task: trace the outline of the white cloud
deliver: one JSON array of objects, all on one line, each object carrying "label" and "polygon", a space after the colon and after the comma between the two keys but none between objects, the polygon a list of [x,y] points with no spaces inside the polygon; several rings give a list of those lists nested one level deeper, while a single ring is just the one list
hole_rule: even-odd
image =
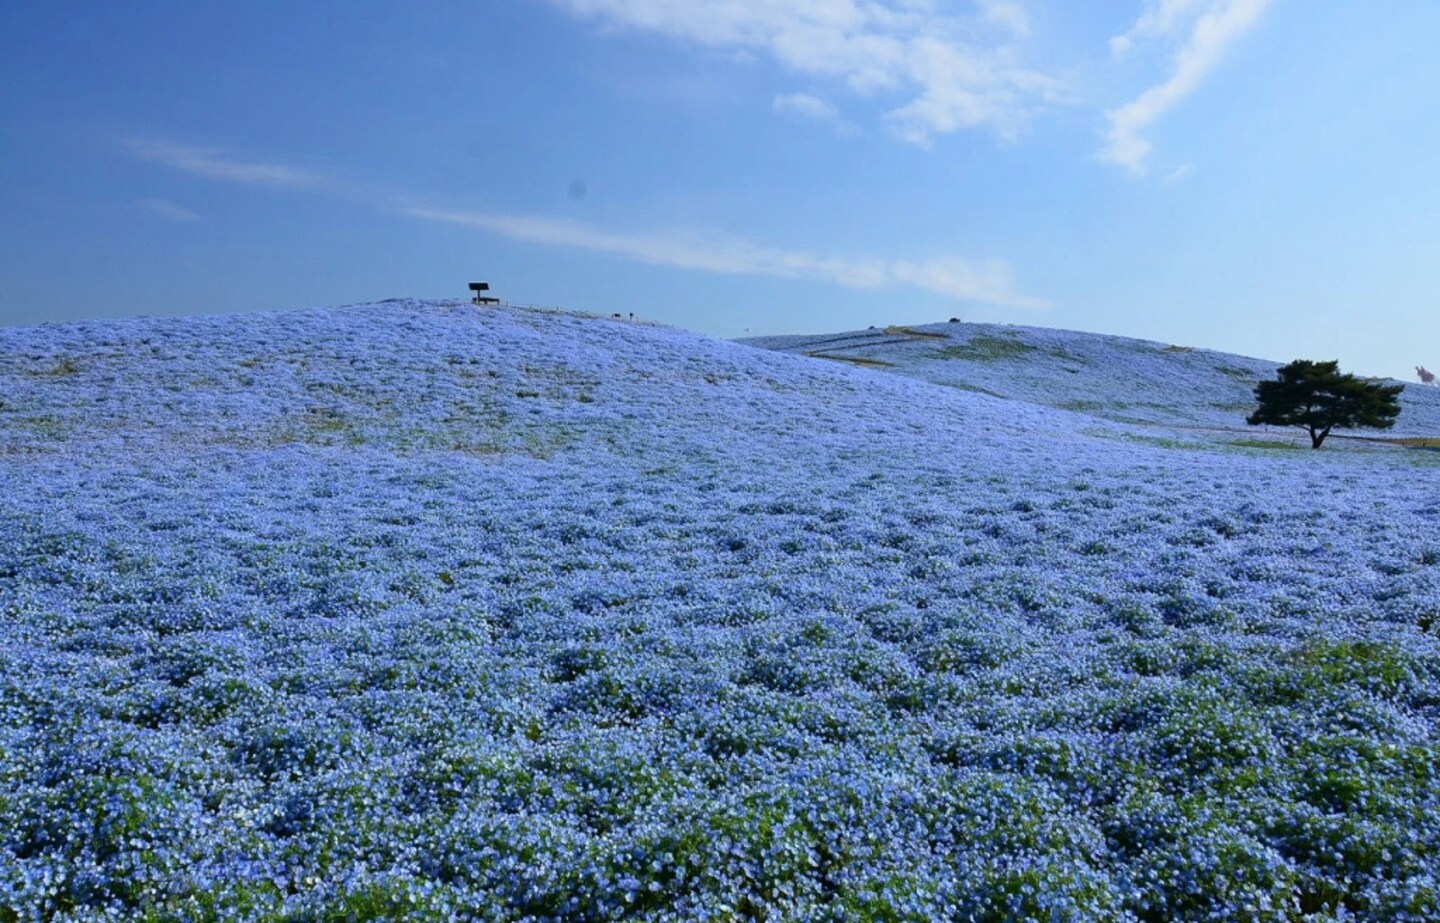
[{"label": "white cloud", "polygon": [[921,37],[908,50],[910,70],[920,78],[924,91],[907,105],[887,113],[886,118],[897,136],[921,146],[929,145],[935,135],[988,125],[1005,138],[1013,138],[1032,104],[1027,101],[1054,97],[1054,84],[1040,75],[1022,71],[1007,73],[1003,86],[995,85],[986,63],[963,53],[948,43]]},{"label": "white cloud", "polygon": [[1207,6],[1214,6],[1213,0],[1148,0],[1142,15],[1125,35],[1115,37],[1125,42],[1126,49],[1137,39],[1160,37],[1172,37],[1181,32],[1188,21],[1205,10]]},{"label": "white cloud", "polygon": [[1181,181],[1192,173],[1194,168],[1193,164],[1186,163],[1171,171],[1162,178],[1162,182],[1166,185],[1171,185]]},{"label": "white cloud", "polygon": [[1125,35],[1113,37],[1110,44],[1113,54],[1125,54],[1141,41],[1166,39],[1179,42],[1168,80],[1151,87],[1131,102],[1105,113],[1110,125],[1101,159],[1123,167],[1136,175],[1143,175],[1152,145],[1145,136],[1149,128],[1199,87],[1203,80],[1217,67],[1230,47],[1254,27],[1272,0],[1150,0],[1142,16]]},{"label": "white cloud", "polygon": [[149,211],[161,217],[180,222],[194,222],[200,220],[200,216],[189,209],[164,199],[148,198],[140,201],[140,205]]},{"label": "white cloud", "polygon": [[327,185],[328,181],[318,175],[284,165],[239,161],[228,157],[216,149],[196,147],[163,140],[133,139],[122,142],[123,148],[136,157],[161,163],[172,168],[207,178],[250,185],[292,188],[303,188]]},{"label": "white cloud", "polygon": [[706,47],[770,58],[796,73],[835,80],[859,95],[894,94],[909,98],[886,115],[897,136],[916,144],[929,144],[935,135],[984,126],[1011,137],[1028,114],[1057,95],[1056,81],[1015,65],[1011,40],[1028,35],[1029,20],[1018,0],[978,0],[976,14],[968,18],[940,14],[933,0],[807,0],[795,3],[772,0],[718,0],[702,3],[667,0],[551,0],[573,14],[612,27],[648,32]]},{"label": "white cloud", "polygon": [[806,93],[779,94],[772,100],[772,108],[776,113],[830,126],[835,131],[842,136],[851,137],[859,133],[858,127],[843,117],[836,106],[825,99]]},{"label": "white cloud", "polygon": [[524,242],[589,250],[653,265],[725,274],[817,279],[856,288],[878,288],[904,284],[952,298],[1018,308],[1041,309],[1051,306],[1047,301],[1015,292],[1013,272],[1003,260],[972,261],[956,258],[925,261],[897,261],[874,258],[829,257],[801,251],[764,247],[739,237],[679,233],[633,233],[608,231],[571,221],[503,214],[461,212],[424,208],[406,208],[404,213],[420,219],[466,226]]},{"label": "white cloud", "polygon": [[778,113],[795,115],[810,120],[824,122],[833,122],[839,120],[839,111],[834,105],[823,99],[809,94],[795,93],[778,95],[773,100],[773,110]]},{"label": "white cloud", "polygon": [[972,261],[958,258],[948,258],[916,262],[900,261],[889,264],[889,273],[895,280],[925,290],[963,300],[972,300],[1010,307],[1032,309],[1047,309],[1052,306],[1048,300],[1015,293],[1013,272],[1009,264],[1001,260]]},{"label": "white cloud", "polygon": [[986,20],[1011,32],[1018,37],[1028,36],[1030,32],[1029,17],[1024,7],[1019,3],[1012,0],[979,0],[978,4]]}]

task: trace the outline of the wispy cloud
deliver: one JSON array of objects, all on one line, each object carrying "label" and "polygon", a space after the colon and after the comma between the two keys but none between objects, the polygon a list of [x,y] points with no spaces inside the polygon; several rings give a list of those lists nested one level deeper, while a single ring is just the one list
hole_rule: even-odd
[{"label": "wispy cloud", "polygon": [[412,207],[403,210],[412,217],[474,228],[481,231],[531,243],[589,250],[653,265],[726,274],[818,279],[851,287],[868,288],[908,285],[956,299],[1018,308],[1041,309],[1051,306],[1046,300],[1017,293],[1012,269],[1002,260],[972,261],[958,258],[918,261],[823,256],[801,251],[765,247],[739,237],[685,233],[643,233],[610,231],[571,221],[518,215],[464,212]]},{"label": "wispy cloud", "polygon": [[978,5],[986,21],[1004,28],[1018,37],[1028,36],[1030,32],[1029,16],[1024,6],[1015,0],[978,0]]},{"label": "wispy cloud", "polygon": [[[126,142],[126,150],[180,170],[223,182],[297,187],[320,193],[359,196],[377,208],[400,212],[415,218],[471,228],[532,244],[587,250],[657,266],[724,274],[816,279],[862,289],[906,285],[957,299],[1016,308],[1041,309],[1051,307],[1048,301],[1017,292],[1012,268],[1004,260],[968,260],[956,257],[927,260],[908,260],[823,256],[804,251],[765,247],[741,237],[689,232],[653,233],[612,231],[572,221],[520,215],[458,211],[405,205],[399,196],[371,190],[363,193],[328,177],[277,164],[257,164],[216,154],[214,150],[169,142]],[[188,210],[155,198],[148,207],[177,218]],[[824,100],[815,99],[823,113]]]},{"label": "wispy cloud", "polygon": [[673,0],[552,0],[556,5],[580,17],[611,27],[648,32],[697,45],[767,57],[796,73],[834,80],[860,95],[899,94],[910,98],[887,113],[886,122],[898,137],[923,146],[936,136],[971,128],[989,128],[1006,137],[1013,136],[1027,116],[1057,95],[1056,81],[1015,64],[1014,40],[1029,33],[1029,20],[1019,0],[980,0],[977,13],[967,18],[940,14],[931,0],[817,0],[805,3],[783,3],[772,0],[729,0],[705,3],[678,3]]},{"label": "wispy cloud", "polygon": [[1127,54],[1137,43],[1159,39],[1178,42],[1169,78],[1128,103],[1106,113],[1109,129],[1101,159],[1123,167],[1136,175],[1144,175],[1152,145],[1145,135],[1153,124],[1192,93],[1219,64],[1231,46],[1254,27],[1272,0],[1149,0],[1143,14],[1126,34],[1111,38],[1110,47],[1115,55]]},{"label": "wispy cloud", "polygon": [[1113,54],[1120,55],[1128,53],[1138,40],[1166,37],[1173,38],[1188,25],[1188,21],[1204,10],[1213,0],[1147,0],[1146,5],[1139,18],[1127,33],[1110,38],[1110,47]]},{"label": "wispy cloud", "polygon": [[175,169],[207,178],[242,184],[287,188],[314,188],[328,185],[329,181],[320,175],[281,164],[263,163],[233,159],[220,150],[193,146],[166,140],[148,139],[131,139],[121,142],[122,148],[132,155],[144,159],[158,162]]},{"label": "wispy cloud", "polygon": [[1186,163],[1165,174],[1162,178],[1162,182],[1166,185],[1172,185],[1183,180],[1193,172],[1194,164]]},{"label": "wispy cloud", "polygon": [[843,117],[837,107],[825,99],[806,93],[779,94],[772,100],[772,108],[776,113],[829,126],[842,135],[849,136],[857,133],[859,128]]},{"label": "wispy cloud", "polygon": [[147,198],[141,200],[139,204],[144,208],[154,214],[173,221],[182,222],[195,222],[200,220],[200,216],[189,209],[164,199]]},{"label": "wispy cloud", "polygon": [[810,120],[822,122],[836,122],[839,118],[839,110],[832,104],[821,98],[806,93],[778,94],[773,101],[773,109],[778,113],[795,115]]}]

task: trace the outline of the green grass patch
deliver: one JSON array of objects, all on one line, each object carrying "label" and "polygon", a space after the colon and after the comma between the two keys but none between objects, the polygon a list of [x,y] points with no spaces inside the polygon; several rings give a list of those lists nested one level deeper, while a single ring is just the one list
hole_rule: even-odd
[{"label": "green grass patch", "polygon": [[1245,448],[1289,450],[1299,450],[1305,448],[1300,443],[1292,441],[1284,441],[1256,439],[1229,440],[1228,445]]},{"label": "green grass patch", "polygon": [[[31,377],[44,378],[71,377],[79,374],[82,370],[80,363],[73,357],[66,356],[59,359],[52,365],[42,367],[26,364],[14,370]],[[31,361],[37,361],[39,357],[31,357]]]},{"label": "green grass patch", "polygon": [[974,361],[991,361],[1013,359],[1034,352],[1038,348],[1011,337],[1001,337],[980,335],[973,338],[967,342],[946,347],[938,351],[937,356],[946,359],[962,359]]},{"label": "green grass patch", "polygon": [[[1190,451],[1198,451],[1213,448],[1204,443],[1176,438],[1134,434],[1117,434],[1102,432],[1094,434],[1107,438],[1116,438],[1126,441],[1149,445],[1161,448]],[[1139,423],[1146,424],[1152,421],[1135,420]]]}]

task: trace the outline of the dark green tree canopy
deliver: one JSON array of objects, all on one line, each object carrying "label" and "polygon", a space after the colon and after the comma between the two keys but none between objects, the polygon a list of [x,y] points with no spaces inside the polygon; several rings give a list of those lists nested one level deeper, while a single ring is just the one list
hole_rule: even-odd
[{"label": "dark green tree canopy", "polygon": [[1254,392],[1259,406],[1246,420],[1251,425],[1265,424],[1302,427],[1310,434],[1313,448],[1318,449],[1333,428],[1369,427],[1382,429],[1391,427],[1400,412],[1398,397],[1404,385],[1387,386],[1358,379],[1354,375],[1340,372],[1337,361],[1296,360],[1277,370],[1277,380],[1258,382]]}]

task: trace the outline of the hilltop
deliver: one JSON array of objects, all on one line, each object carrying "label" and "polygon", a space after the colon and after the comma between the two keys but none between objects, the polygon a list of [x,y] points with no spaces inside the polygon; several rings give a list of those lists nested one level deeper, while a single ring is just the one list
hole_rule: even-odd
[{"label": "hilltop", "polygon": [[[1171,425],[1183,428],[1245,428],[1245,417],[1255,406],[1254,383],[1272,377],[1283,362],[1245,357],[1205,349],[1109,335],[1011,325],[950,322],[924,325],[898,325],[839,333],[751,338],[739,341],[761,348],[891,370],[941,385],[1088,414],[1122,423]],[[1407,382],[1397,427],[1384,433],[1358,431],[1359,435],[1390,438],[1440,437],[1440,389]]]},{"label": "hilltop", "polygon": [[[1440,842],[1433,781],[1440,775],[1440,455],[1357,441],[1316,452],[1275,450],[1211,427],[1239,389],[1238,359],[1082,335],[970,328],[863,347],[869,368],[599,317],[400,301],[285,313],[134,320],[0,329],[0,918],[558,920],[1107,920],[1436,918]],[[1165,367],[1216,383],[1114,407]],[[812,340],[765,342],[802,354],[826,348]]]}]

